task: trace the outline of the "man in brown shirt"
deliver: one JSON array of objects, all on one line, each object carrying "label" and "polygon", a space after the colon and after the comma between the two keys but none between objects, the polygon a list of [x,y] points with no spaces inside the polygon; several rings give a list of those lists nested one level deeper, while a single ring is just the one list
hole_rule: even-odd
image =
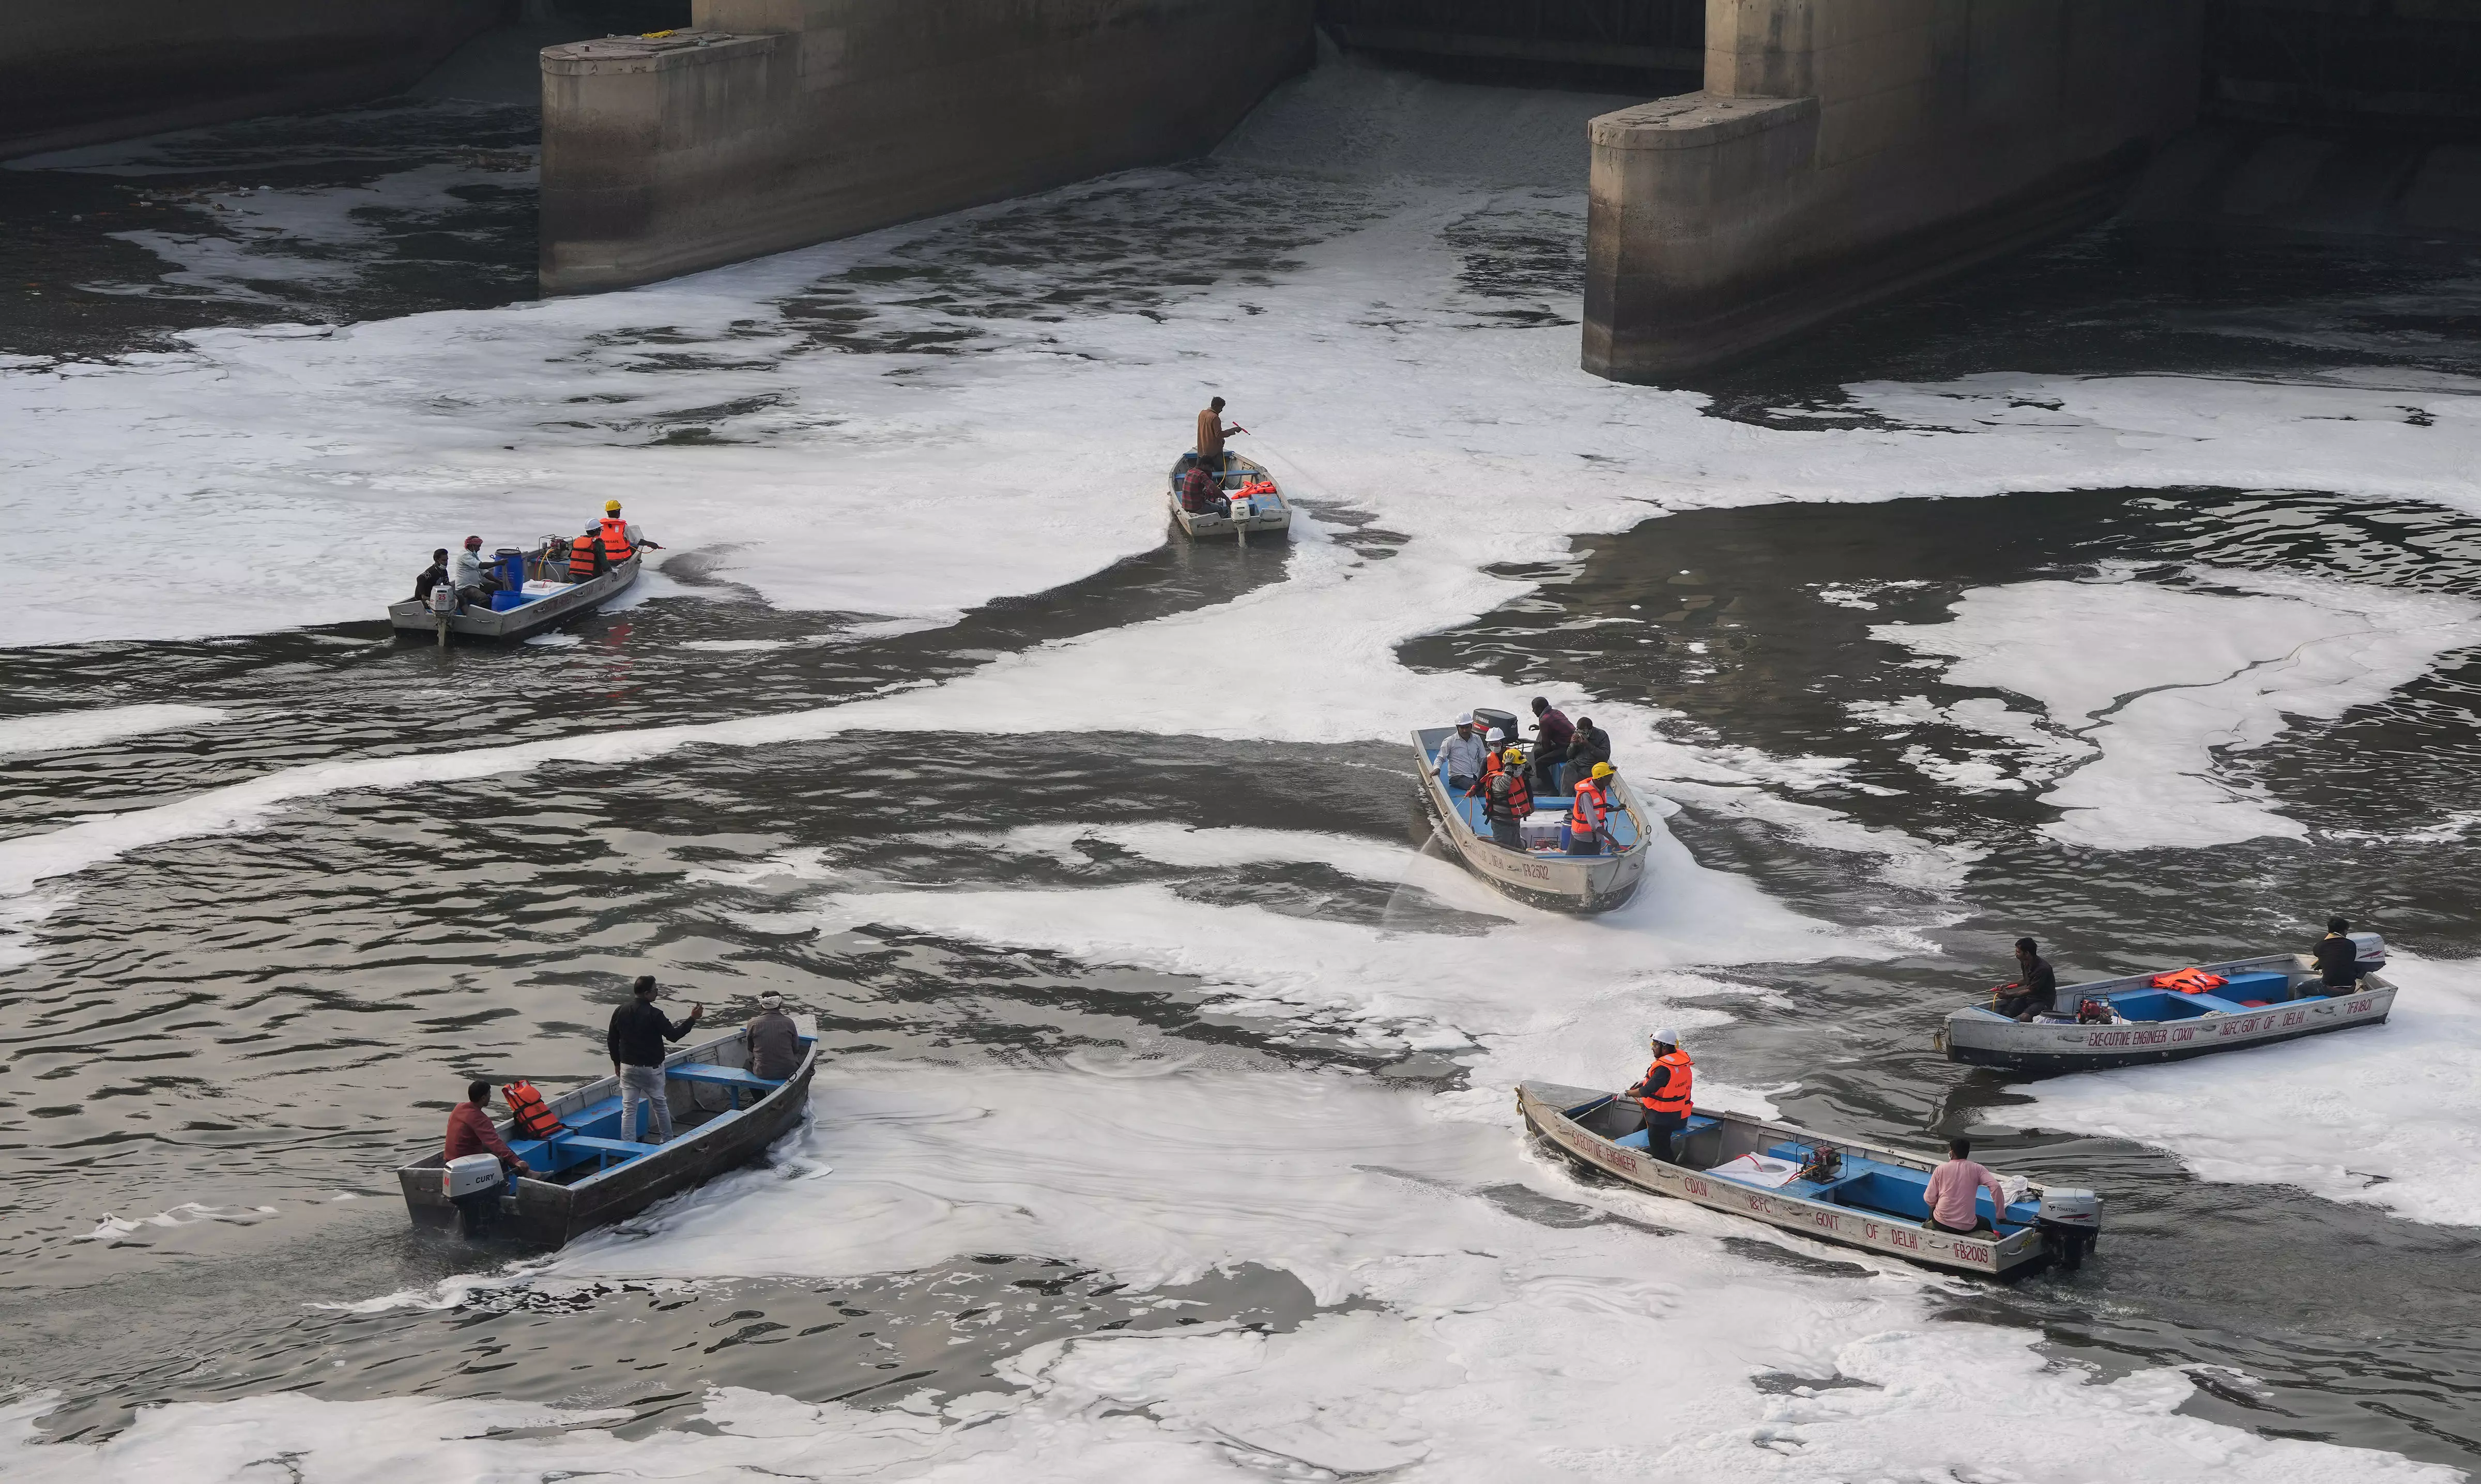
[{"label": "man in brown shirt", "polygon": [[1224,440],[1228,435],[1247,431],[1237,425],[1227,428],[1221,425],[1221,415],[1226,404],[1224,398],[1214,397],[1208,407],[1197,414],[1196,446],[1200,466],[1217,472],[1224,470]]},{"label": "man in brown shirt", "polygon": [[445,1158],[450,1160],[475,1153],[490,1153],[499,1159],[504,1171],[524,1175],[533,1174],[529,1164],[514,1153],[497,1132],[488,1108],[491,1089],[489,1081],[478,1080],[468,1084],[466,1102],[457,1106],[450,1116],[445,1142]]}]

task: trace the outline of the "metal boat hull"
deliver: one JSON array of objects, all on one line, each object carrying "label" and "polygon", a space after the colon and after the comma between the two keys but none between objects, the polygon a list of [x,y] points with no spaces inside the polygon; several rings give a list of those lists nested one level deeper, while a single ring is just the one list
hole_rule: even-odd
[{"label": "metal boat hull", "polygon": [[[1178,484],[1188,463],[1187,457],[1174,466],[1167,495],[1168,508],[1172,520],[1191,538],[1287,535],[1293,517],[1292,508],[1279,490],[1258,500],[1272,499],[1275,508],[1262,510],[1247,521],[1234,521],[1219,513],[1188,511],[1180,503]],[[1260,463],[1237,455],[1228,455],[1226,467],[1219,480],[1220,487],[1227,493],[1255,479],[1273,483],[1272,476]]]},{"label": "metal boat hull", "polygon": [[[800,1122],[806,1110],[818,1053],[814,1044],[794,1076],[747,1107],[680,1132],[656,1151],[572,1185],[530,1178],[516,1181],[514,1194],[502,1196],[495,1235],[538,1246],[555,1248],[589,1231],[635,1215],[655,1204],[751,1161]],[[417,1227],[456,1231],[460,1215],[444,1192],[444,1153],[436,1152],[397,1170],[409,1216]],[[744,1032],[739,1029],[671,1053],[666,1067],[697,1063],[747,1066]],[[563,1117],[616,1096],[616,1079],[603,1078],[550,1100],[552,1112]],[[523,1142],[505,1125],[500,1132],[513,1143]]]},{"label": "metal boat hull", "polygon": [[[494,612],[466,612],[448,619],[451,636],[467,640],[488,642],[515,642],[551,629],[567,620],[591,612],[634,584],[642,558],[634,557],[586,583],[572,585],[515,609]],[[409,599],[390,606],[389,619],[396,631],[436,637],[439,619],[424,604]]]},{"label": "metal boat hull", "polygon": [[1511,898],[1542,909],[1583,915],[1606,912],[1631,900],[1644,878],[1654,820],[1637,806],[1624,781],[1614,777],[1609,794],[1615,815],[1624,811],[1635,839],[1628,847],[1597,856],[1571,856],[1513,850],[1480,835],[1464,817],[1431,760],[1439,742],[1450,729],[1431,729],[1414,733],[1423,803],[1438,833],[1476,874]]},{"label": "metal boat hull", "polygon": [[1587,1125],[1596,1112],[1614,1100],[1607,1091],[1530,1081],[1516,1089],[1517,1108],[1528,1129],[1568,1159],[1639,1189],[1763,1222],[1808,1237],[1897,1258],[1933,1268],[2001,1280],[2020,1278],[2056,1260],[2050,1237],[2030,1225],[1999,1237],[1957,1236],[1879,1212],[1757,1187],[1708,1173],[1706,1167],[1783,1141],[1836,1148],[1848,1159],[1860,1157],[1926,1173],[1931,1161],[1879,1146],[1825,1137],[1789,1126],[1701,1106],[1694,1113],[1712,1126],[1690,1135],[1684,1164],[1673,1164],[1623,1145]]},{"label": "metal boat hull", "polygon": [[[1932,1042],[1950,1061],[2033,1074],[2053,1074],[2166,1062],[2295,1040],[2327,1032],[2383,1024],[2390,1011],[2396,987],[2374,973],[2351,995],[2288,1000],[2257,1006],[2217,1007],[2196,1016],[2164,1020],[2132,1020],[2111,1025],[2019,1023],[1974,1005],[1952,1011]],[[2313,977],[2314,971],[2297,955],[2280,954],[2200,966],[2218,976],[2285,971],[2298,980]],[[2057,1000],[2062,1006],[2146,987],[2151,974],[2060,987]]]}]

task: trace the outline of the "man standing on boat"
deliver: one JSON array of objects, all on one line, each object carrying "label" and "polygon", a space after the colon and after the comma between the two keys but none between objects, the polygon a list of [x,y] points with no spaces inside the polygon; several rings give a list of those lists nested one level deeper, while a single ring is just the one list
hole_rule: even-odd
[{"label": "man standing on boat", "polygon": [[1236,425],[1228,428],[1221,423],[1221,414],[1227,403],[1219,396],[1212,399],[1210,405],[1198,413],[1196,427],[1196,449],[1199,466],[1218,474],[1226,469],[1224,439],[1231,434],[1243,433],[1247,430]]},{"label": "man standing on boat", "polygon": [[615,1009],[611,1019],[606,1040],[620,1089],[620,1137],[635,1142],[640,1125],[638,1104],[650,1101],[653,1136],[644,1141],[658,1144],[669,1141],[673,1133],[665,1072],[666,1041],[679,1041],[703,1015],[703,1003],[693,1003],[688,1018],[674,1023],[656,1008],[657,983],[651,974],[636,978],[632,1002]]},{"label": "man standing on boat", "polygon": [[1563,848],[1571,856],[1602,855],[1608,807],[1606,790],[1607,781],[1616,771],[1608,763],[1596,763],[1589,778],[1575,783],[1569,822],[1563,828]]},{"label": "man standing on boat", "polygon": [[1636,1099],[1643,1109],[1650,1155],[1668,1163],[1677,1163],[1675,1138],[1692,1112],[1693,1063],[1687,1054],[1680,1049],[1678,1031],[1664,1027],[1650,1037],[1654,1058],[1642,1080],[1627,1089],[1625,1095]]},{"label": "man standing on boat", "polygon": [[1449,790],[1458,794],[1468,794],[1482,776],[1488,755],[1487,743],[1475,731],[1473,714],[1467,713],[1457,716],[1453,734],[1442,743],[1437,758],[1438,771]]}]

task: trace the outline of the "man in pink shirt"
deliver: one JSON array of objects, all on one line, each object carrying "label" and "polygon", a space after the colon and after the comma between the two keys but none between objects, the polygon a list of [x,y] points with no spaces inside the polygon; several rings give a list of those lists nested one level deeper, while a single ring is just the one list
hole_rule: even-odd
[{"label": "man in pink shirt", "polygon": [[1976,1198],[1982,1187],[1991,1191],[1994,1214],[2004,1212],[2006,1196],[1997,1177],[1989,1169],[1969,1159],[1970,1141],[1961,1137],[1949,1141],[1950,1158],[1931,1173],[1926,1191],[1930,1214],[1927,1224],[1931,1229],[1954,1235],[1972,1235],[1984,1230],[1977,1216]]}]

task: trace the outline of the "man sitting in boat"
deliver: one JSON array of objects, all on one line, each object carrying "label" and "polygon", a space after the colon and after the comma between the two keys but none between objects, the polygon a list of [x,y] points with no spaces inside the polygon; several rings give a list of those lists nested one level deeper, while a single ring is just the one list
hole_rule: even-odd
[{"label": "man sitting in boat", "polygon": [[1193,514],[1228,514],[1229,502],[1221,495],[1217,480],[1201,465],[1193,465],[1186,472],[1180,487],[1180,496],[1183,508]]},{"label": "man sitting in boat", "polygon": [[1558,783],[1557,767],[1566,761],[1577,729],[1562,713],[1551,705],[1547,697],[1535,695],[1529,703],[1534,718],[1535,743],[1528,750],[1535,790],[1546,793],[1552,792]]},{"label": "man sitting in boat", "polygon": [[1961,1137],[1949,1140],[1949,1159],[1934,1168],[1925,1189],[1929,1214],[1926,1227],[1952,1235],[1986,1235],[1977,1213],[1976,1198],[1982,1187],[1991,1190],[1994,1213],[2006,1210],[2005,1192],[1994,1173],[1969,1159],[1970,1141]]},{"label": "man sitting in boat", "polygon": [[586,532],[571,542],[567,580],[572,584],[588,582],[607,570],[608,566],[600,526],[588,526]]},{"label": "man sitting in boat", "polygon": [[1567,855],[1589,856],[1602,854],[1607,814],[1606,780],[1616,773],[1608,763],[1596,763],[1589,777],[1575,784],[1569,820],[1562,830],[1562,846]]},{"label": "man sitting in boat", "polygon": [[1218,473],[1227,468],[1224,441],[1227,436],[1247,431],[1237,425],[1227,428],[1222,425],[1221,415],[1226,404],[1219,396],[1212,399],[1210,405],[1198,413],[1196,423],[1196,451],[1199,466]]},{"label": "man sitting in boat", "polygon": [[1486,742],[1475,732],[1472,713],[1465,713],[1456,718],[1454,734],[1442,743],[1437,760],[1438,772],[1450,790],[1461,794],[1469,793],[1484,774],[1488,749]]},{"label": "man sitting in boat", "polygon": [[652,1136],[642,1142],[661,1144],[671,1139],[673,1133],[665,1070],[666,1041],[680,1041],[703,1015],[703,1003],[694,1003],[686,1019],[673,1023],[655,1006],[658,985],[651,974],[636,978],[631,1002],[616,1008],[610,1021],[606,1041],[618,1081],[621,1106],[619,1137],[636,1142],[640,1122],[636,1113],[640,1103],[651,1103]]},{"label": "man sitting in boat", "polygon": [[638,527],[622,520],[622,504],[615,499],[607,502],[604,516],[599,524],[600,538],[606,566],[616,566],[646,549],[662,549],[661,544],[647,540]]},{"label": "man sitting in boat", "polygon": [[783,1009],[783,996],[770,990],[760,995],[761,1013],[749,1022],[745,1032],[750,1060],[749,1071],[754,1077],[778,1081],[789,1080],[798,1068],[802,1057],[800,1031],[796,1022]]},{"label": "man sitting in boat", "polygon": [[491,1088],[489,1081],[478,1079],[468,1083],[465,1101],[452,1109],[446,1133],[445,1159],[450,1161],[477,1153],[488,1153],[498,1158],[504,1172],[522,1176],[534,1173],[526,1161],[515,1155],[498,1133],[488,1109]]},{"label": "man sitting in boat", "polygon": [[486,564],[481,556],[482,538],[478,535],[469,535],[451,564],[451,580],[463,603],[486,611],[490,608],[489,595],[505,588],[495,564]]},{"label": "man sitting in boat", "polygon": [[2358,947],[2350,938],[2351,924],[2348,920],[2338,916],[2330,918],[2325,936],[2313,947],[2312,957],[2320,975],[2325,992],[2330,995],[2347,994],[2358,987],[2362,976],[2358,967]]},{"label": "man sitting in boat", "polygon": [[1595,726],[1590,717],[1580,716],[1576,721],[1574,734],[1569,742],[1565,760],[1558,766],[1553,794],[1567,794],[1577,779],[1589,776],[1594,764],[1609,762],[1612,744],[1607,734]]},{"label": "man sitting in boat", "polygon": [[1665,1027],[1649,1038],[1654,1058],[1643,1079],[1627,1089],[1624,1095],[1637,1100],[1643,1109],[1648,1151],[1658,1159],[1676,1164],[1675,1137],[1693,1111],[1693,1062],[1680,1046],[1678,1031]]},{"label": "man sitting in boat", "polygon": [[2015,953],[2020,971],[2019,979],[1997,994],[1993,1007],[1996,1012],[2022,1022],[2030,1022],[2039,1017],[2055,1013],[2057,984],[2054,969],[2039,956],[2035,940],[2024,936],[2016,941]]},{"label": "man sitting in boat", "polygon": [[432,590],[449,577],[448,549],[434,549],[431,566],[417,576],[412,601],[428,606]]},{"label": "man sitting in boat", "polygon": [[1482,799],[1484,816],[1491,827],[1495,843],[1508,849],[1523,849],[1521,822],[1532,813],[1533,803],[1523,748],[1511,744],[1499,755],[1498,764],[1469,794],[1477,793]]}]

